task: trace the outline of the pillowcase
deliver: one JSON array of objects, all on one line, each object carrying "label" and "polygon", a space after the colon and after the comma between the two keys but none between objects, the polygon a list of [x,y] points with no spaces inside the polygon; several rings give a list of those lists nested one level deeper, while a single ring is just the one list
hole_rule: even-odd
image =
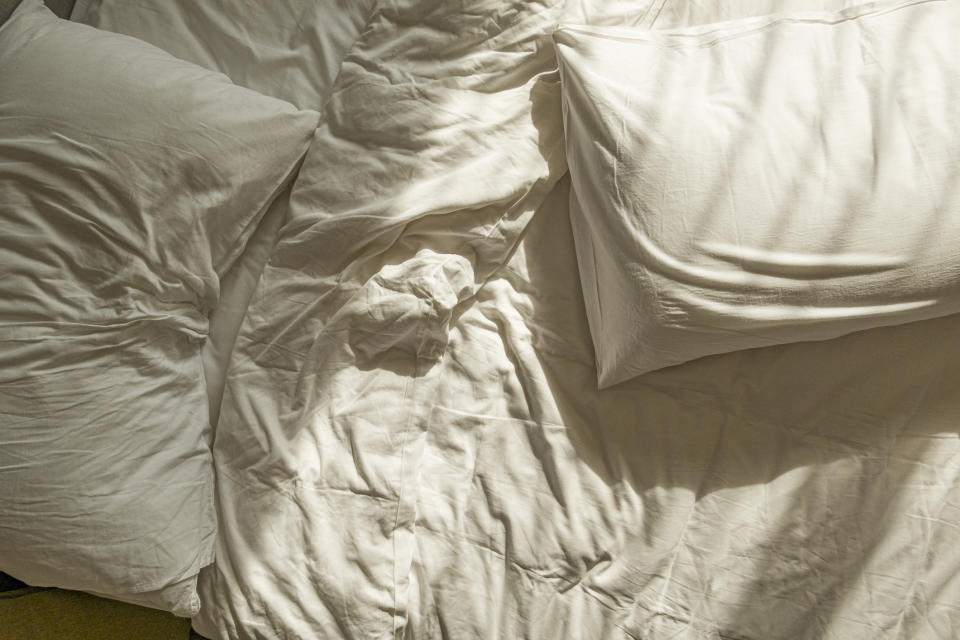
[{"label": "pillowcase", "polygon": [[345,55],[362,30],[377,4],[376,0],[273,0],[265,3],[246,0],[142,0],[77,0],[70,19],[99,28],[136,37],[157,46],[183,59],[224,73],[238,84],[307,108],[320,109],[326,101]]},{"label": "pillowcase", "polygon": [[83,590],[189,615],[197,613],[196,573],[212,561],[215,518],[207,407],[200,353],[207,330],[207,315],[218,302],[219,277],[243,248],[247,236],[274,196],[293,176],[317,125],[318,114],[231,84],[227,77],[179,60],[145,42],[57,19],[37,0],[25,0],[0,29],[0,541],[0,570],[30,584]]},{"label": "pillowcase", "polygon": [[855,331],[960,312],[960,139],[959,12],[957,4],[936,0],[865,4],[840,11],[776,15],[669,32],[566,26],[555,34],[560,64],[568,162],[572,181],[571,210],[579,268],[596,355],[601,388],[653,370],[713,354],[790,342],[828,339]]}]

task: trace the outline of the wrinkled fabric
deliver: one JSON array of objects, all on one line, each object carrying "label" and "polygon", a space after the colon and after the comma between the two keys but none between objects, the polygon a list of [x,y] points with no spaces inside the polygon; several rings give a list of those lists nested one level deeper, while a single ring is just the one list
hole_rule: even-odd
[{"label": "wrinkled fabric", "polygon": [[567,151],[574,192],[572,211],[579,264],[597,358],[600,385],[605,387],[656,369],[713,354],[789,342],[827,339],[860,330],[960,312],[960,191],[960,76],[958,72],[960,15],[955,2],[915,1],[860,5],[837,12],[813,12],[724,23],[720,26],[668,32],[568,26],[556,33],[563,80]]},{"label": "wrinkled fabric", "polygon": [[196,573],[212,560],[215,525],[213,474],[201,357],[209,310],[217,304],[220,273],[227,271],[268,203],[291,177],[315,129],[318,115],[235,86],[226,77],[179,60],[144,42],[56,19],[38,0],[24,0],[0,32],[0,570],[33,585],[85,590],[190,616],[197,611]]},{"label": "wrinkled fabric", "polygon": [[[308,109],[320,110],[327,101],[344,57],[362,31],[373,10],[374,1],[292,0],[253,3],[242,0],[222,0],[198,2],[191,0],[162,0],[130,2],[126,0],[78,0],[71,19],[149,42],[175,56],[229,76],[233,82],[266,95],[287,100]],[[204,344],[204,372],[212,425],[217,425],[229,359],[241,321],[288,211],[289,189],[275,199],[233,267],[221,276],[219,301],[210,316],[208,340]]]},{"label": "wrinkled fabric", "polygon": [[[193,625],[210,638],[733,638],[748,639],[953,638],[958,630],[957,473],[960,468],[957,318],[951,317],[868,331],[825,342],[786,345],[709,357],[600,391],[577,268],[564,161],[546,159],[559,144],[560,106],[549,36],[559,22],[675,27],[773,12],[785,2],[754,2],[636,3],[403,2],[379,9],[341,71],[319,133],[291,199],[291,216],[254,296],[235,351],[216,446],[220,528],[215,566],[200,575],[203,608]],[[531,136],[540,127],[548,154],[537,156]]]},{"label": "wrinkled fabric", "polygon": [[[315,138],[291,194],[289,216],[247,312],[233,356],[215,446],[222,536],[218,543],[220,564],[201,578],[205,608],[193,623],[202,634],[229,637],[274,633],[300,636],[335,627],[348,637],[391,637],[406,627],[415,494],[407,489],[415,483],[420,451],[418,410],[421,386],[446,348],[450,321],[512,253],[534,211],[564,171],[556,63],[549,35],[561,21],[590,15],[601,22],[618,18],[593,7],[547,3],[418,2],[381,4],[342,66]],[[284,532],[281,552],[260,525],[285,520],[299,531],[293,540]],[[648,15],[648,3],[637,3],[626,13],[634,25]],[[299,576],[278,591],[274,575]]]},{"label": "wrinkled fabric", "polygon": [[132,36],[155,45],[182,59],[227,75],[237,84],[292,103],[304,109],[318,110],[325,102],[345,54],[368,21],[376,0],[272,0],[268,2],[252,2],[248,0],[138,0],[134,2],[119,0],[77,0],[70,19],[103,29]]},{"label": "wrinkled fabric", "polygon": [[417,381],[419,406],[411,409],[407,464],[417,468],[403,491],[414,492],[408,638],[740,638],[749,640],[948,639],[960,632],[960,554],[955,545],[960,491],[960,365],[960,319],[956,316],[857,333],[831,341],[785,345],[704,358],[599,391],[569,218],[569,182],[564,179],[534,217],[515,256],[452,326],[448,349],[439,365]]}]

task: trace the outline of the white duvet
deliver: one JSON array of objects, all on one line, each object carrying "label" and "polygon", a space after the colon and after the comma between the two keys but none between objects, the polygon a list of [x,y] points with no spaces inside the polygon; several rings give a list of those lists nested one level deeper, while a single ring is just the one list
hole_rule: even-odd
[{"label": "white duvet", "polygon": [[570,230],[556,75],[549,35],[560,21],[664,27],[770,11],[773,2],[717,3],[586,3],[410,0],[380,4],[342,65],[316,139],[290,197],[290,214],[255,291],[233,354],[215,445],[220,523],[216,563],[200,575],[202,609],[193,626],[211,638],[693,638],[752,640],[812,638],[952,638],[960,628],[960,478],[960,348],[957,316],[869,331],[822,343],[794,344],[710,357],[599,391]]}]

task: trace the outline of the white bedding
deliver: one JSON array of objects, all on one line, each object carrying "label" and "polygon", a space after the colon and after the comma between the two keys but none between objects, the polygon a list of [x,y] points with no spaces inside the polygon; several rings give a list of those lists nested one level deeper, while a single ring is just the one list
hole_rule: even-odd
[{"label": "white bedding", "polygon": [[274,196],[292,181],[318,124],[319,114],[229,83],[229,78],[181,60],[140,40],[61,20],[36,0],[23,0],[0,32],[0,570],[31,585],[87,590],[189,616],[198,611],[197,572],[212,561],[216,524],[213,463],[201,358],[209,309],[219,302],[220,275],[229,269]]},{"label": "white bedding", "polygon": [[[224,73],[241,86],[312,109],[320,109],[328,98],[343,59],[372,13],[375,0],[319,0],[273,0],[265,5],[236,0],[208,0],[200,3],[189,0],[142,1],[76,0],[70,19],[132,36],[158,46],[177,57]],[[257,232],[250,240],[243,255],[221,282],[220,302],[210,318],[209,335],[204,348],[204,365],[211,424],[217,424],[228,363],[239,326],[260,274],[287,215],[288,188],[279,195],[261,221]]]},{"label": "white bedding", "polygon": [[488,284],[452,329],[451,346],[416,414],[424,418],[417,484],[414,570],[418,612],[407,637],[451,637],[710,638],[950,638],[958,631],[958,459],[957,418],[960,412],[957,317],[858,334],[822,344],[797,344],[709,358],[599,392],[572,249],[564,182],[541,210],[503,276]]},{"label": "white bedding", "polygon": [[827,342],[787,345],[710,357],[599,391],[569,223],[551,32],[559,22],[669,26],[768,12],[775,2],[734,3],[729,17],[718,3],[586,3],[408,0],[381,4],[340,72],[320,130],[291,195],[290,215],[251,301],[233,357],[215,445],[220,523],[216,564],[199,579],[203,607],[193,625],[210,638],[695,638],[753,640],[812,638],[952,638],[960,632],[960,551],[955,543],[960,519],[960,393],[960,317],[951,317],[859,333]]},{"label": "white bedding", "polygon": [[896,0],[827,11],[773,15],[671,31],[566,25],[554,33],[562,79],[567,161],[572,185],[571,220],[601,387],[704,356],[778,344],[834,338],[855,331],[960,313],[960,193],[953,186],[960,181],[960,76],[956,62],[960,57],[960,5],[936,0]]}]

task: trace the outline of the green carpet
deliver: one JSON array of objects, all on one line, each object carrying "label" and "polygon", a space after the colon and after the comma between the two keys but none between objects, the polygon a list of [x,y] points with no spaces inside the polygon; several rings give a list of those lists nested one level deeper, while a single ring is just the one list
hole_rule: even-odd
[{"label": "green carpet", "polygon": [[22,587],[0,593],[0,640],[187,640],[190,636],[190,621],[164,612],[101,598],[78,592],[30,587]]}]

